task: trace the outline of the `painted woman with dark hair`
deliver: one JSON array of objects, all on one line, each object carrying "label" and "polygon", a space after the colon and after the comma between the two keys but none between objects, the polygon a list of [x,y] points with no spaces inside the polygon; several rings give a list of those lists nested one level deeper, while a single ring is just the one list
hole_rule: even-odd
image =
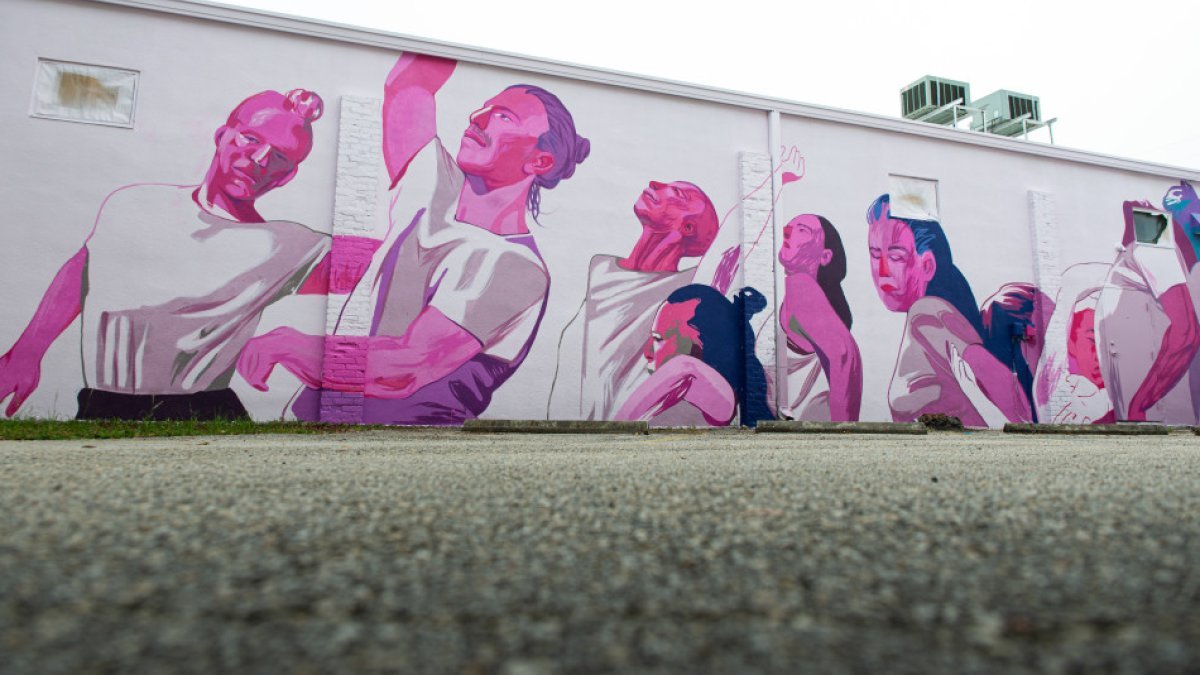
[{"label": "painted woman with dark hair", "polygon": [[784,227],[784,241],[779,253],[779,260],[785,272],[785,291],[780,314],[780,323],[787,336],[788,359],[787,364],[786,404],[781,412],[792,419],[850,421],[858,420],[862,393],[862,361],[858,347],[850,331],[852,315],[841,285],[846,275],[846,258],[840,235],[826,218],[806,213],[794,218]]},{"label": "painted woman with dark hair", "polygon": [[[980,309],[984,332],[983,337],[989,350],[1014,373],[1028,400],[1034,402],[1033,383],[1034,375],[1044,344],[1045,329],[1054,310],[1054,303],[1032,283],[1016,282],[1003,285],[997,292],[984,301]],[[1035,406],[1031,411],[1032,420],[1038,421],[1037,411]]]},{"label": "painted woman with dark hair", "polygon": [[742,425],[753,427],[760,420],[773,418],[767,403],[765,371],[753,351],[754,334],[749,318],[766,307],[766,299],[754,288],[743,288],[732,302],[714,288],[692,283],[673,292],[659,311],[644,352],[652,375],[633,392],[617,413],[617,420],[645,420],[661,426],[723,426],[731,424],[739,411]]},{"label": "painted woman with dark hair", "polygon": [[867,215],[872,274],[880,299],[889,310],[906,313],[906,327],[889,389],[889,404],[895,421],[912,421],[929,412],[957,416],[966,426],[998,426],[1007,421],[1029,421],[1031,417],[1029,401],[1013,373],[985,346],[982,318],[967,280],[954,264],[948,240],[938,222],[891,216],[889,195],[882,195],[869,207]]}]

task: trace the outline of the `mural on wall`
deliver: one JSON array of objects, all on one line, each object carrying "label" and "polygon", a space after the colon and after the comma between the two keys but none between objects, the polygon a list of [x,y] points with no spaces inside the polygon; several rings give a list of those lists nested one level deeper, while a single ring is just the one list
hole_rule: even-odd
[{"label": "mural on wall", "polygon": [[[259,213],[259,198],[290,183],[311,151],[323,100],[312,91],[262,92],[240,101],[212,136],[215,148],[204,179],[195,184],[139,183],[118,188],[105,197],[79,250],[60,266],[23,332],[0,358],[0,403],[9,417],[69,391],[80,418],[193,419],[244,417],[283,396],[252,398],[234,378],[235,371],[251,389],[266,390],[277,365],[301,381],[291,409],[302,420],[445,425],[520,410],[549,418],[644,420],[659,426],[754,426],[762,419],[911,421],[927,413],[954,415],[973,428],[1025,421],[1090,424],[1143,419],[1195,425],[1200,416],[1200,197],[1186,180],[1168,186],[1160,202],[1124,201],[1121,247],[1109,256],[1103,240],[1070,242],[1067,269],[1034,263],[1045,290],[974,256],[992,241],[954,251],[942,226],[937,180],[887,173],[888,187],[791,213],[776,226],[776,208],[787,186],[803,179],[807,166],[796,145],[777,146],[773,162],[760,152],[758,112],[736,118],[730,138],[677,156],[666,137],[625,139],[627,124],[587,123],[613,156],[593,159],[582,175],[604,173],[652,158],[659,181],[645,175],[599,176],[565,202],[557,189],[592,152],[565,103],[543,87],[520,83],[501,90],[468,115],[450,147],[443,125],[474,80],[495,82],[496,75],[425,55],[405,54],[375,64],[384,89],[381,116],[370,99],[347,95],[342,127],[382,132],[382,143],[357,135],[338,148],[380,148],[390,187],[386,224],[363,211],[357,237],[333,236]],[[335,295],[324,334],[287,326],[254,335],[288,309],[272,304],[294,294]],[[40,382],[47,349],[79,320],[82,381]],[[598,87],[593,94],[572,93],[572,110],[599,120],[611,102]],[[868,176],[821,176],[820,196],[850,193]],[[609,231],[589,225],[619,221],[623,212],[632,247],[605,247]],[[875,295],[894,316],[897,339],[881,338]],[[538,229],[559,224],[543,202],[559,207],[558,220],[586,220],[589,231]],[[375,204],[376,171],[361,161],[365,203]],[[867,209],[867,228],[844,229],[869,198],[883,192]],[[1020,202],[1009,199],[989,219],[1011,219]],[[1039,229],[1037,256],[1058,253]],[[865,245],[870,258],[847,260],[846,249]],[[732,145],[746,148],[735,163],[720,164]],[[871,276],[847,273],[848,267],[870,261]],[[701,104],[663,102],[672,114]],[[1053,220],[1033,222],[1053,235]]]},{"label": "mural on wall", "polygon": [[1100,423],[1122,420],[1157,420],[1188,424],[1196,423],[1200,384],[1196,361],[1200,346],[1200,330],[1195,303],[1200,297],[1195,268],[1197,226],[1194,189],[1185,181],[1168,189],[1161,211],[1147,201],[1126,201],[1123,205],[1124,226],[1121,249],[1111,263],[1086,263],[1073,266],[1064,273],[1054,318],[1057,326],[1067,326],[1067,345],[1055,345],[1039,366],[1035,401],[1045,416],[1061,422]]},{"label": "mural on wall", "polygon": [[79,317],[84,388],[78,393],[78,418],[163,419],[246,418],[247,410],[229,386],[240,350],[253,335],[266,306],[291,293],[324,293],[328,286],[328,264],[322,264],[330,238],[298,223],[265,219],[256,208],[257,199],[292,180],[312,148],[312,124],[322,116],[323,100],[313,92],[295,89],[285,94],[269,90],[250,96],[236,106],[214,136],[216,148],[207,174],[199,185],[148,183],[120,187],[105,198],[83,246],[59,269],[22,335],[0,361],[0,401],[12,395],[4,412],[11,417],[39,385],[41,362],[49,346]]},{"label": "mural on wall", "polygon": [[785,289],[779,313],[779,322],[787,338],[786,399],[780,411],[784,417],[801,420],[836,421],[858,421],[861,406],[863,379],[861,355],[851,331],[853,316],[841,284],[846,276],[846,256],[840,235],[827,218],[811,214],[803,214],[792,219],[784,228],[778,259],[785,275]]},{"label": "mural on wall", "polygon": [[887,396],[894,421],[912,421],[929,412],[956,416],[967,426],[999,426],[1008,421],[1031,421],[1030,402],[1016,377],[985,338],[987,334],[971,287],[953,260],[950,244],[939,222],[891,216],[889,195],[885,194],[874,200],[867,212],[869,248],[872,276],[878,295],[888,310],[906,313],[905,328]]},{"label": "mural on wall", "polygon": [[[383,110],[383,154],[396,194],[392,201],[391,228],[365,281],[374,284],[375,318],[368,345],[362,422],[384,424],[459,424],[484,412],[494,393],[523,363],[545,314],[550,275],[528,225],[540,212],[542,192],[569,178],[590,153],[590,141],[576,133],[572,114],[554,94],[533,85],[514,85],[495,95],[470,116],[455,156],[446,149],[436,128],[435,95],[456,69],[455,61],[407,53],[400,57],[386,80]],[[296,358],[312,351],[301,347],[322,338],[285,330],[255,338],[247,348],[247,380],[259,387],[266,385],[262,373],[280,363],[310,385],[294,406],[298,416],[312,415],[322,382],[319,359]],[[414,202],[412,167],[434,172],[427,191]]]}]

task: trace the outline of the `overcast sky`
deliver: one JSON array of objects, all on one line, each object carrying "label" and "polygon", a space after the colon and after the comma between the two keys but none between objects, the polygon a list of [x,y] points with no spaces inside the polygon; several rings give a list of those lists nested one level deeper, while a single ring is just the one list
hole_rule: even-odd
[{"label": "overcast sky", "polygon": [[[587,3],[558,0],[444,0],[383,3],[378,0],[246,0],[232,4],[478,47],[872,113],[899,116],[899,89],[927,73],[969,82],[975,99],[1001,88],[1039,96],[1044,118],[1058,118],[1053,134],[1058,145],[1190,168],[1200,165],[1200,11],[1188,10],[1186,3],[1151,0],[1117,3],[1046,0],[1039,2],[958,2],[851,0],[776,2],[753,0],[700,3],[653,0],[605,0]],[[1045,129],[1031,134],[1031,139],[1049,141]]]}]

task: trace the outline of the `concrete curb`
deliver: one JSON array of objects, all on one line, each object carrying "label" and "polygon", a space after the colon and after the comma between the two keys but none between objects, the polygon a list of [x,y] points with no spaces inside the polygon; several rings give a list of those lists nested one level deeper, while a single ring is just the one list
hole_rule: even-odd
[{"label": "concrete curb", "polygon": [[1024,423],[1009,423],[1004,426],[1004,433],[1039,434],[1077,435],[1166,435],[1170,432],[1167,426],[1159,424],[1125,423],[1089,425]]},{"label": "concrete curb", "polygon": [[490,433],[579,434],[647,434],[650,428],[646,422],[632,421],[584,421],[562,420],[519,420],[476,419],[465,421],[462,428],[464,432]]},{"label": "concrete curb", "polygon": [[760,421],[756,428],[756,433],[783,433],[890,434],[923,435],[928,433],[926,427],[919,422],[907,423],[865,422],[826,422],[816,421],[775,420],[771,421]]}]

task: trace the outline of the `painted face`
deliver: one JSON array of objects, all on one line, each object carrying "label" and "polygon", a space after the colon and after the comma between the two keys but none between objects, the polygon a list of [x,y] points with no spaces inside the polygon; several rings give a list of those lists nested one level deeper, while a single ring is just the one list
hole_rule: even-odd
[{"label": "painted face", "polygon": [[664,303],[656,316],[650,339],[646,344],[643,355],[649,361],[648,370],[652,372],[677,355],[695,355],[702,347],[697,330],[688,323],[694,318],[700,299],[693,299],[684,302],[676,303]]},{"label": "painted face", "polygon": [[312,143],[311,133],[300,118],[293,114],[274,108],[266,108],[253,112],[245,113],[232,125],[222,127],[216,134],[216,148],[217,170],[210,186],[233,200],[253,201],[271,190],[288,182],[296,173],[298,166],[309,153]]},{"label": "painted face", "polygon": [[832,251],[825,248],[825,234],[818,217],[810,213],[793,218],[784,228],[783,244],[780,249],[779,260],[787,273],[804,273],[815,277],[819,267],[828,264],[832,258]]},{"label": "painted face", "polygon": [[705,201],[696,187],[688,183],[679,181],[668,183],[650,181],[648,186],[641,194],[634,205],[634,212],[645,227],[656,232],[667,233],[673,231],[677,231],[686,236],[695,234],[695,219],[705,211]]},{"label": "painted face", "polygon": [[1100,366],[1095,336],[1095,311],[1091,309],[1085,309],[1074,314],[1068,341],[1068,354],[1074,361],[1081,375],[1086,377],[1101,389],[1105,386]]},{"label": "painted face", "polygon": [[936,269],[936,263],[931,252],[917,253],[911,228],[906,223],[886,217],[870,222],[869,231],[869,247],[873,280],[883,304],[891,311],[906,312],[919,299],[923,297]]},{"label": "painted face", "polygon": [[515,184],[532,174],[543,173],[553,166],[553,155],[537,148],[538,138],[548,131],[548,118],[541,100],[518,88],[506,90],[485,102],[484,106],[470,115],[469,124],[464,132],[456,160],[458,165],[467,175],[480,178],[489,189]]}]

